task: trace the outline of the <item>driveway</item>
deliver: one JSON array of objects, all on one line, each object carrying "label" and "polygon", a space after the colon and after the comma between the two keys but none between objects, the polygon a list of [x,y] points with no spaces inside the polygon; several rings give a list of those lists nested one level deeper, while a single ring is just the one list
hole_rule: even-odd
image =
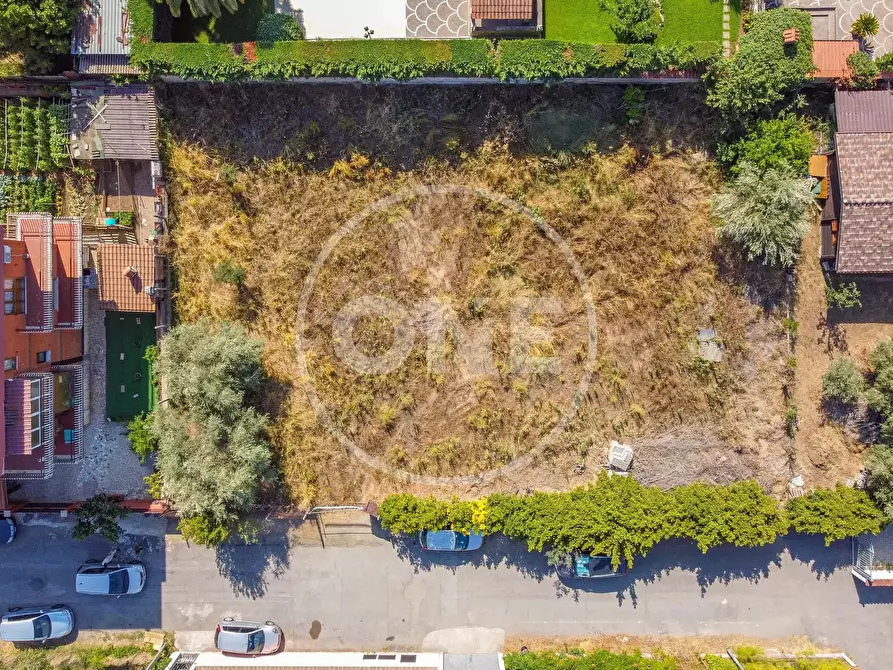
[{"label": "driveway", "polygon": [[264,535],[260,545],[231,547],[220,552],[187,546],[178,535],[163,536],[163,522],[139,519],[125,540],[125,552],[137,549],[150,570],[146,590],[140,595],[113,600],[73,595],[73,570],[84,558],[101,558],[108,547],[100,539],[81,544],[70,541],[68,524],[32,517],[24,521],[15,544],[0,548],[0,608],[20,604],[65,602],[73,606],[81,628],[160,628],[177,631],[180,643],[195,648],[210,644],[215,623],[222,616],[276,620],[285,630],[289,648],[310,650],[416,648],[443,636],[436,631],[471,626],[504,630],[507,635],[580,635],[603,633],[688,635],[733,633],[764,637],[807,634],[820,643],[847,649],[863,670],[886,670],[893,655],[893,589],[868,589],[855,582],[849,571],[849,542],[838,543],[827,549],[819,539],[795,536],[762,549],[716,549],[703,556],[691,543],[666,543],[636,563],[627,577],[572,589],[556,579],[540,554],[531,554],[516,543],[489,537],[480,553],[438,561],[411,543],[394,547],[386,538],[375,538],[361,546],[325,548],[296,543],[284,525]]}]

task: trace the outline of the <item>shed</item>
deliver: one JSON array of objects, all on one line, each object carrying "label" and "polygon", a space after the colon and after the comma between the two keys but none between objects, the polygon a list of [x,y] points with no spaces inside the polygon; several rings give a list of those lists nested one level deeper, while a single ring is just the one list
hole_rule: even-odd
[{"label": "shed", "polygon": [[72,85],[70,132],[71,136],[71,155],[78,160],[114,159],[119,160],[144,160],[155,161],[159,159],[157,144],[157,111],[154,91],[145,84],[134,84],[120,87],[101,84],[97,85]]},{"label": "shed", "polygon": [[817,40],[813,42],[813,61],[816,69],[813,74],[813,78],[835,80],[850,76],[850,69],[847,63],[848,56],[859,51],[859,43],[855,40]]}]

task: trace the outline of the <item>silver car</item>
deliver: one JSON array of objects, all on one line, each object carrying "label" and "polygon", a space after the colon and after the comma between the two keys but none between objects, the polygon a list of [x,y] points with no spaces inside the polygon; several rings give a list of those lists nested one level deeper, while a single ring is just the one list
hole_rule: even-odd
[{"label": "silver car", "polygon": [[76,591],[81,594],[96,595],[111,595],[118,596],[138,593],[143,589],[146,579],[146,570],[142,563],[116,563],[103,565],[97,562],[88,562],[78,568],[76,576]]},{"label": "silver car", "polygon": [[72,610],[64,605],[56,605],[52,607],[12,608],[0,618],[0,639],[9,642],[32,642],[61,638],[71,633],[74,627],[74,616]]},{"label": "silver car", "polygon": [[244,621],[237,621],[230,617],[226,617],[218,624],[215,636],[215,645],[218,650],[224,653],[251,656],[271,654],[280,651],[284,643],[284,638],[280,629],[272,620],[264,623]]}]

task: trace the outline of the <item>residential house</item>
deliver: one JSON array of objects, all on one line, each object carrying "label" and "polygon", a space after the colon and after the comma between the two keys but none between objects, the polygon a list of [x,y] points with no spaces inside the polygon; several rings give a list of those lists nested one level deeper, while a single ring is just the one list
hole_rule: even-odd
[{"label": "residential house", "polygon": [[[52,476],[55,464],[75,462],[83,456],[83,285],[81,219],[29,213],[8,215],[3,231],[3,262],[0,266],[4,288],[4,324],[0,344],[4,351],[3,419],[0,423],[0,477],[5,480],[44,479]],[[0,485],[0,497],[5,497],[5,486]]]},{"label": "residential house", "polygon": [[835,110],[837,125],[835,140],[836,151],[829,158],[829,181],[828,197],[822,212],[822,236],[821,259],[825,267],[840,274],[893,274],[893,180],[889,179],[893,171],[893,91],[838,91],[835,96]]}]

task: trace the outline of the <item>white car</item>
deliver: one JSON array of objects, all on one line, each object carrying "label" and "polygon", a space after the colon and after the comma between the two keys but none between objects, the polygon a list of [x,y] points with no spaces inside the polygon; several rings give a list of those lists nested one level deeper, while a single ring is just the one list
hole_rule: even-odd
[{"label": "white car", "polygon": [[76,577],[76,593],[91,595],[112,595],[117,596],[139,593],[144,587],[146,579],[146,570],[142,563],[112,563],[104,565],[97,562],[89,562],[79,566]]},{"label": "white car", "polygon": [[226,617],[218,624],[215,635],[215,645],[218,650],[226,654],[250,656],[273,654],[281,651],[284,644],[284,637],[280,628],[272,621],[262,622],[237,621],[230,617]]},{"label": "white car", "polygon": [[74,629],[74,616],[72,610],[64,605],[56,605],[52,607],[12,608],[0,618],[0,639],[9,642],[27,642],[44,641],[64,637]]}]

